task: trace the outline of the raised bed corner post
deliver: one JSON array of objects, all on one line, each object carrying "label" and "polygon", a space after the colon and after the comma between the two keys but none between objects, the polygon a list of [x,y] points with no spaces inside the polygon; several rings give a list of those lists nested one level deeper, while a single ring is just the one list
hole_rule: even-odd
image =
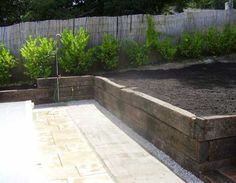
[{"label": "raised bed corner post", "polygon": [[56,101],[59,102],[60,100],[60,88],[59,84],[60,85],[59,81],[60,77],[59,72],[59,68],[58,53],[58,47],[60,46],[58,46],[60,42],[61,36],[62,35],[58,34],[56,36],[57,40],[56,49],[56,57],[55,55],[56,59],[56,77],[57,75],[56,86],[57,96]]}]

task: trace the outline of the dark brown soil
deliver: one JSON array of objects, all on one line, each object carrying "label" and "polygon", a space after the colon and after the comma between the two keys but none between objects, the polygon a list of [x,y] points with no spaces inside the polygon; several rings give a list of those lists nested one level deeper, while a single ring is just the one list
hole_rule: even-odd
[{"label": "dark brown soil", "polygon": [[182,67],[182,68],[163,69],[147,70],[137,70],[105,74],[105,76],[118,83],[130,87],[137,87],[137,90],[155,97],[191,112],[199,116],[219,115],[232,114],[236,114],[236,63],[225,63],[215,62],[217,63],[201,64],[196,64]]}]

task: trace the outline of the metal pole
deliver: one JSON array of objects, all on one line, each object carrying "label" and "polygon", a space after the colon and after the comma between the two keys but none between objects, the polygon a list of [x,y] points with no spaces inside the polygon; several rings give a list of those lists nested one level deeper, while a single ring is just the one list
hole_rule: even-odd
[{"label": "metal pole", "polygon": [[57,82],[57,87],[56,85],[57,89],[57,102],[61,101],[60,100],[60,95],[59,80],[59,76],[60,78],[59,73],[59,68],[58,53],[58,48],[59,42],[61,38],[61,35],[59,34],[56,35],[57,40],[56,49],[56,68]]}]

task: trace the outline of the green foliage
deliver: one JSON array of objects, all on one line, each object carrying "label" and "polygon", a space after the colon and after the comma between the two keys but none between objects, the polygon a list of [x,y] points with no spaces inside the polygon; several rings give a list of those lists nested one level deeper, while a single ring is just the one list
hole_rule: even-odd
[{"label": "green foliage", "polygon": [[206,49],[205,51],[207,55],[219,55],[223,54],[225,50],[224,35],[223,33],[219,31],[215,28],[211,27],[207,32],[205,36],[205,41]]},{"label": "green foliage", "polygon": [[172,40],[167,38],[168,39],[165,39],[161,41],[159,41],[158,48],[158,50],[160,54],[164,59],[168,61],[172,61],[175,58],[177,50],[176,46],[173,42]]},{"label": "green foliage", "polygon": [[160,1],[152,0],[135,0],[130,1],[118,0],[55,0],[13,0],[5,1],[1,0],[0,3],[0,25],[7,25],[23,21],[33,21],[51,19],[65,19],[78,17],[85,16],[114,16],[132,14],[160,14],[165,6],[172,6],[176,5],[177,10],[182,10],[186,3],[184,2],[187,0],[158,0]]},{"label": "green foliage", "polygon": [[29,6],[29,2],[32,0],[6,0],[8,1],[1,0],[0,3],[0,26],[3,26],[12,24],[17,23],[21,21],[21,16],[26,13],[27,13],[27,6]]},{"label": "green foliage", "polygon": [[160,33],[156,31],[155,26],[155,24],[151,16],[148,16],[147,19],[148,25],[146,39],[146,47],[147,47],[149,51],[155,51],[159,53],[164,59],[169,61],[173,60],[176,54],[177,49],[172,40],[167,38],[161,41],[160,38]]},{"label": "green foliage", "polygon": [[79,32],[78,32],[74,35],[71,30],[66,30],[62,33],[61,38],[62,47],[60,51],[60,64],[63,69],[67,72],[69,72],[75,74],[80,74],[87,73],[92,66],[92,62],[91,58],[92,54],[92,50],[87,48],[88,46],[90,36],[89,35],[85,30],[84,28],[80,28]]},{"label": "green foliage", "polygon": [[119,48],[119,44],[118,42],[112,35],[105,33],[103,38],[102,43],[98,48],[98,57],[99,61],[102,65],[105,70],[112,70],[117,68],[118,66],[118,60]]},{"label": "green foliage", "polygon": [[198,58],[202,56],[204,49],[204,38],[202,34],[200,33],[196,33],[192,34],[192,35],[188,33],[184,33],[184,34],[181,39],[178,47],[179,49],[180,55],[181,55],[188,58]]},{"label": "green foliage", "polygon": [[147,25],[146,40],[146,44],[147,48],[153,50],[157,49],[158,45],[158,40],[159,34],[156,30],[155,27],[155,23],[152,17],[151,16],[147,16]]},{"label": "green foliage", "polygon": [[224,48],[225,53],[230,53],[236,50],[236,26],[234,25],[227,25],[224,30],[223,32],[222,45]]},{"label": "green foliage", "polygon": [[[150,14],[173,13],[173,7],[178,12],[182,12],[184,8],[201,8],[224,9],[224,5],[227,0],[157,0],[133,0],[129,1],[121,0],[58,0],[11,0],[5,1],[1,0],[0,3],[0,25],[7,25],[24,21],[33,21],[51,19],[65,19],[86,16],[115,16],[131,14]],[[234,0],[234,4],[236,4],[236,0]]]},{"label": "green foliage", "polygon": [[225,31],[220,31],[215,28],[210,28],[207,32],[203,33],[195,33],[192,35],[188,34],[190,33],[185,33],[181,39],[180,43],[179,44],[179,49],[180,55],[181,55],[188,58],[198,58],[204,55],[216,55],[214,56],[231,53],[232,51],[236,50],[236,26],[228,25],[227,25],[224,30]]},{"label": "green foliage", "polygon": [[53,38],[47,39],[49,38],[43,38],[39,36],[34,39],[31,35],[27,41],[26,39],[26,43],[20,50],[21,55],[24,59],[24,64],[26,71],[26,75],[27,75],[32,79],[36,79],[40,77],[48,77],[51,75],[52,71],[52,64],[55,58],[55,52],[56,42]]},{"label": "green foliage", "polygon": [[133,40],[128,40],[124,42],[122,46],[124,51],[127,55],[129,60],[129,63],[134,66],[138,66],[145,65],[149,63],[148,60],[148,50],[145,44],[141,44]]},{"label": "green foliage", "polygon": [[188,4],[189,0],[175,0],[175,6],[176,4],[175,8],[177,12],[183,12],[184,8],[186,8]]},{"label": "green foliage", "polygon": [[16,65],[16,61],[15,60],[8,50],[7,50],[3,44],[0,44],[0,84],[3,84],[8,82],[10,77],[11,77],[10,70]]},{"label": "green foliage", "polygon": [[[188,7],[194,8],[207,9],[224,9],[225,3],[226,2],[229,0],[191,0],[187,3]],[[233,0],[234,2],[235,4],[236,2],[235,0]]]},{"label": "green foliage", "polygon": [[152,17],[150,16],[147,17],[148,26],[146,36],[146,47],[147,47],[149,51],[155,51],[159,53],[164,59],[169,61],[173,60],[176,54],[177,50],[176,46],[174,44],[171,39],[165,39],[161,41],[160,38],[160,33],[156,31],[155,26],[155,22],[154,22]]}]

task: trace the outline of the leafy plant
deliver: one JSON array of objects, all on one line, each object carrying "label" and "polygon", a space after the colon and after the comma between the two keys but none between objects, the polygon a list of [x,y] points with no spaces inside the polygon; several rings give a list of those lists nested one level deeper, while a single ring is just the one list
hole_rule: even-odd
[{"label": "leafy plant", "polygon": [[139,66],[148,64],[148,50],[145,44],[142,44],[137,42],[133,40],[128,40],[124,42],[122,47],[123,47],[125,53],[127,54],[130,64],[134,66]]},{"label": "leafy plant", "polygon": [[229,53],[236,50],[236,26],[234,25],[235,26],[231,25],[227,25],[224,30],[223,33],[222,44],[223,44],[222,46],[224,47],[225,53]]},{"label": "leafy plant", "polygon": [[99,61],[102,65],[105,70],[112,70],[118,67],[118,62],[119,44],[118,42],[112,35],[105,33],[103,38],[102,43],[98,48],[98,57]]},{"label": "leafy plant", "polygon": [[225,48],[224,39],[223,33],[219,31],[215,28],[210,28],[206,34],[205,36],[206,48],[206,54],[211,55],[219,55],[223,53],[224,53]]},{"label": "leafy plant", "polygon": [[177,49],[175,45],[171,39],[165,39],[161,41],[160,41],[158,46],[158,50],[160,54],[164,59],[168,61],[172,61],[175,57],[176,55]]},{"label": "leafy plant", "polygon": [[178,47],[181,55],[188,58],[198,58],[202,56],[204,49],[204,38],[202,34],[200,33],[195,33],[191,35],[188,33],[184,33],[184,34],[181,39]]},{"label": "leafy plant", "polygon": [[91,60],[92,50],[88,49],[88,45],[90,37],[88,33],[86,32],[84,28],[80,28],[79,32],[78,32],[74,35],[71,30],[66,30],[62,33],[61,38],[62,47],[60,51],[60,63],[63,69],[67,72],[69,72],[73,74],[82,74],[88,72],[92,65],[93,64]]},{"label": "leafy plant", "polygon": [[147,16],[147,25],[146,40],[146,45],[148,49],[153,49],[155,50],[158,46],[158,41],[159,33],[156,31],[155,27],[155,23],[152,17],[151,16]]},{"label": "leafy plant", "polygon": [[150,16],[148,16],[147,19],[148,26],[147,31],[146,43],[145,43],[148,50],[152,50],[157,52],[165,59],[169,61],[174,59],[177,50],[176,47],[170,39],[166,39],[161,41],[160,38],[160,33],[156,31],[155,27],[155,23],[152,17]]},{"label": "leafy plant", "polygon": [[10,77],[11,77],[11,75],[10,71],[16,64],[16,62],[14,58],[6,48],[3,44],[0,44],[0,84],[3,84],[8,82]]},{"label": "leafy plant", "polygon": [[51,75],[52,71],[52,64],[55,58],[55,53],[56,41],[52,38],[48,39],[48,38],[37,36],[39,37],[33,38],[30,35],[27,41],[26,39],[26,43],[20,50],[21,55],[24,59],[24,64],[26,71],[26,75],[27,75],[32,79],[36,79],[40,77],[47,77]]}]

